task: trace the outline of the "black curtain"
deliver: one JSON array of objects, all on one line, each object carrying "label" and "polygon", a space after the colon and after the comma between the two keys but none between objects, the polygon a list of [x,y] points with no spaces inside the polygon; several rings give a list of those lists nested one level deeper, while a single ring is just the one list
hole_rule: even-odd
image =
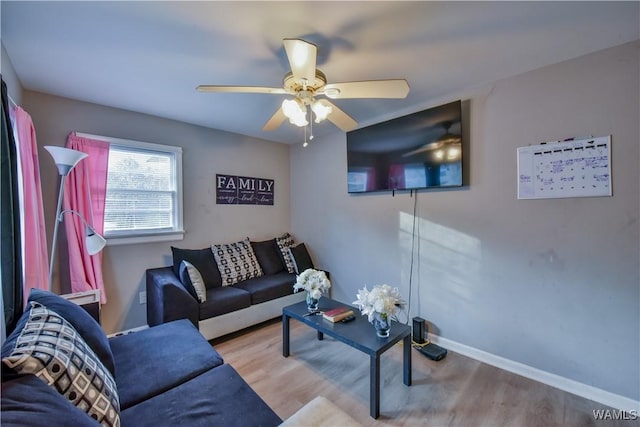
[{"label": "black curtain", "polygon": [[0,208],[1,212],[0,237],[1,270],[2,290],[6,331],[7,335],[12,331],[22,312],[23,299],[22,284],[20,214],[19,209],[17,163],[16,148],[9,113],[9,104],[6,84],[0,75],[2,102],[2,117],[0,169]]}]

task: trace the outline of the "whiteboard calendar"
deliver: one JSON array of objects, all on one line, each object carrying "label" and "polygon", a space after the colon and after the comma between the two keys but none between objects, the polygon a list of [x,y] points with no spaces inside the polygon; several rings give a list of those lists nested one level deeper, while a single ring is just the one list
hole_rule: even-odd
[{"label": "whiteboard calendar", "polygon": [[585,197],[612,196],[611,171],[611,136],[604,137],[578,139],[545,143],[533,146],[521,147],[517,149],[518,185],[518,199],[562,198],[569,197]]}]

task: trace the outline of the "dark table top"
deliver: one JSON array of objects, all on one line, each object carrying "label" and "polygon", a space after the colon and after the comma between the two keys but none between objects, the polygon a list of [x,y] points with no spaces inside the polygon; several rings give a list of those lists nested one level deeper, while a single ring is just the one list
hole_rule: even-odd
[{"label": "dark table top", "polygon": [[324,319],[322,315],[303,316],[308,313],[306,302],[304,301],[283,308],[283,315],[293,318],[329,336],[347,344],[367,354],[378,356],[404,338],[411,334],[411,327],[392,320],[389,338],[379,338],[372,324],[368,322],[367,316],[362,316],[358,308],[322,296],[319,302],[319,311],[326,311],[343,306],[351,307],[357,319],[346,323],[337,322],[333,323]]}]

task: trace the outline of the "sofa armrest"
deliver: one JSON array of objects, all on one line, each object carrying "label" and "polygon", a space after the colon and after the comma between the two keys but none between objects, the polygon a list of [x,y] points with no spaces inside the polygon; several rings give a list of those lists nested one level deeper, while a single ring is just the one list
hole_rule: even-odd
[{"label": "sofa armrest", "polygon": [[172,267],[162,267],[146,270],[146,277],[147,305],[147,322],[149,326],[155,326],[164,323],[184,318],[190,320],[198,329],[199,313],[199,304],[188,292],[174,273]]}]

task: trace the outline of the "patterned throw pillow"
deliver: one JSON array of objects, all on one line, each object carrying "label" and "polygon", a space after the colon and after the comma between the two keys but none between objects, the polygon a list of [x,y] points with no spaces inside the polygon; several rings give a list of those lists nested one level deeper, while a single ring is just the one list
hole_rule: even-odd
[{"label": "patterned throw pillow", "polygon": [[35,302],[31,302],[29,318],[16,342],[15,347],[10,355],[1,359],[5,365],[22,374],[33,374],[52,387],[72,403],[104,426],[120,426],[120,410],[116,384],[110,373],[71,325],[57,313]]},{"label": "patterned throw pillow", "polygon": [[180,265],[181,277],[184,268],[186,270],[189,280],[195,291],[197,298],[200,303],[206,302],[207,299],[206,290],[202,276],[197,268],[187,261],[183,260]]},{"label": "patterned throw pillow", "polygon": [[286,268],[289,273],[296,273],[295,264],[291,254],[289,248],[295,245],[295,242],[293,238],[289,233],[286,233],[281,236],[276,238],[276,242],[279,248],[283,258]]},{"label": "patterned throw pillow", "polygon": [[256,258],[255,254],[248,238],[244,240],[236,243],[212,245],[212,250],[222,278],[222,282],[223,286],[232,285],[241,281],[256,277],[262,276],[263,272]]}]

